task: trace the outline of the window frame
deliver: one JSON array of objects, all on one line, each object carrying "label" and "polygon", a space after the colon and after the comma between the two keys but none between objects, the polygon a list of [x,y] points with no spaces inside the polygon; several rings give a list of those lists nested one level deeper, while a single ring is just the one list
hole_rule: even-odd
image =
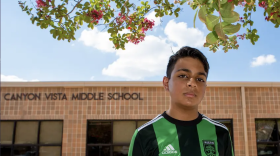
[{"label": "window frame", "polygon": [[[88,147],[97,146],[109,146],[110,148],[110,156],[113,156],[113,147],[116,146],[128,146],[130,145],[130,141],[129,143],[113,143],[113,122],[118,121],[135,121],[136,123],[135,131],[139,126],[138,125],[138,121],[146,121],[148,122],[152,120],[153,119],[115,119],[109,120],[111,119],[87,119],[86,132],[86,149],[85,147],[86,156],[88,156]],[[96,122],[110,122],[111,126],[110,125],[111,131],[111,143],[107,144],[88,144],[88,132],[89,122],[93,122],[91,121]],[[221,122],[218,120],[226,120],[230,121],[232,128],[232,134],[230,134],[232,138],[231,138],[233,149],[234,152],[234,132],[233,123],[233,119],[221,118],[218,119],[211,119],[219,122]]]},{"label": "window frame", "polygon": [[[97,146],[109,146],[110,148],[110,155],[112,156],[113,154],[113,147],[116,146],[129,146],[130,144],[130,142],[126,143],[113,143],[113,122],[118,121],[134,121],[136,123],[135,130],[139,127],[138,125],[138,121],[146,121],[148,122],[152,119],[116,119],[112,120],[108,119],[87,119],[86,134],[86,146],[85,151],[86,149],[86,156],[88,156],[88,147]],[[91,121],[96,122],[110,122],[111,126],[110,124],[111,132],[111,143],[107,144],[88,144],[88,132],[89,122],[93,122]]]},{"label": "window frame", "polygon": [[[15,147],[26,146],[35,146],[36,148],[36,156],[40,155],[39,154],[39,147],[46,146],[60,146],[60,156],[62,156],[63,135],[64,121],[65,120],[60,120],[56,119],[52,120],[44,119],[42,120],[0,120],[0,122],[13,122],[14,126],[13,128],[12,143],[10,144],[0,144],[2,148],[3,147],[10,147],[11,149],[11,156],[15,155],[14,154],[14,151]],[[62,127],[61,132],[62,130],[61,140],[61,144],[40,144],[40,136],[41,122],[45,122],[43,121],[58,121],[62,122]],[[29,121],[34,122],[38,122],[37,139],[36,144],[15,144],[15,138],[16,132],[17,122],[31,122]]]},{"label": "window frame", "polygon": [[[278,121],[280,124],[280,118],[255,118],[255,128],[256,144],[256,153],[258,153],[258,144],[275,144],[279,147],[277,148],[278,152],[278,156],[280,156],[280,128],[279,130],[280,126],[279,124],[278,126]],[[275,127],[276,125],[277,135],[278,141],[257,141],[257,134],[256,132],[257,126],[256,122],[260,120],[265,120],[277,122],[276,123]]]}]

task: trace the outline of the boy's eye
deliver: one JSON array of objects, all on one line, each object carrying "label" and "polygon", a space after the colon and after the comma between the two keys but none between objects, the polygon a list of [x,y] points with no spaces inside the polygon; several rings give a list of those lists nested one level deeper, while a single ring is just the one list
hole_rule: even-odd
[{"label": "boy's eye", "polygon": [[181,75],[178,77],[183,78],[187,78],[189,77],[185,75]]},{"label": "boy's eye", "polygon": [[197,80],[201,82],[205,82],[203,79],[199,78]]}]

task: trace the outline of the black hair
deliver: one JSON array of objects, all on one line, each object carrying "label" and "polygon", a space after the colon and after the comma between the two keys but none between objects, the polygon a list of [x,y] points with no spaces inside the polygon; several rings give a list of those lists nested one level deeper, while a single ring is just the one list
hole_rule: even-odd
[{"label": "black hair", "polygon": [[208,77],[209,67],[210,69],[207,59],[204,54],[200,51],[198,49],[187,46],[186,46],[180,49],[174,54],[170,56],[169,61],[167,66],[166,75],[169,80],[171,78],[171,74],[177,61],[181,58],[189,57],[200,60],[204,67],[205,72],[207,73],[207,77]]}]

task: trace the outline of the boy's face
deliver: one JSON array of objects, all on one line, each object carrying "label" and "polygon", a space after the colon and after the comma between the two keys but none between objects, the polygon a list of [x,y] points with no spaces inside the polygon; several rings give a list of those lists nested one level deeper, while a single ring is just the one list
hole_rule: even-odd
[{"label": "boy's face", "polygon": [[204,67],[200,60],[189,57],[184,57],[186,58],[181,58],[177,61],[171,74],[169,79],[166,77],[164,77],[163,82],[165,89],[170,93],[171,99],[171,103],[179,106],[192,107],[192,108],[197,107],[199,103],[200,103],[204,96],[206,88],[206,74],[207,74],[204,69]]}]

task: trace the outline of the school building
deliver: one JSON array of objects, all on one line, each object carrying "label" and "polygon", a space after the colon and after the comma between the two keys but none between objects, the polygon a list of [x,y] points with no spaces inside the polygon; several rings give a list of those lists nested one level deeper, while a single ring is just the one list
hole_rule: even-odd
[{"label": "school building", "polygon": [[[123,156],[127,155],[129,146],[130,140],[136,128],[168,109],[170,101],[168,93],[163,89],[162,82],[144,82],[128,81],[126,82],[1,82],[1,136],[0,140],[1,150],[1,156]],[[280,82],[208,82],[208,85],[205,96],[199,107],[199,111],[203,114],[226,125],[230,132],[234,146],[234,152],[236,156],[280,156]]]}]

